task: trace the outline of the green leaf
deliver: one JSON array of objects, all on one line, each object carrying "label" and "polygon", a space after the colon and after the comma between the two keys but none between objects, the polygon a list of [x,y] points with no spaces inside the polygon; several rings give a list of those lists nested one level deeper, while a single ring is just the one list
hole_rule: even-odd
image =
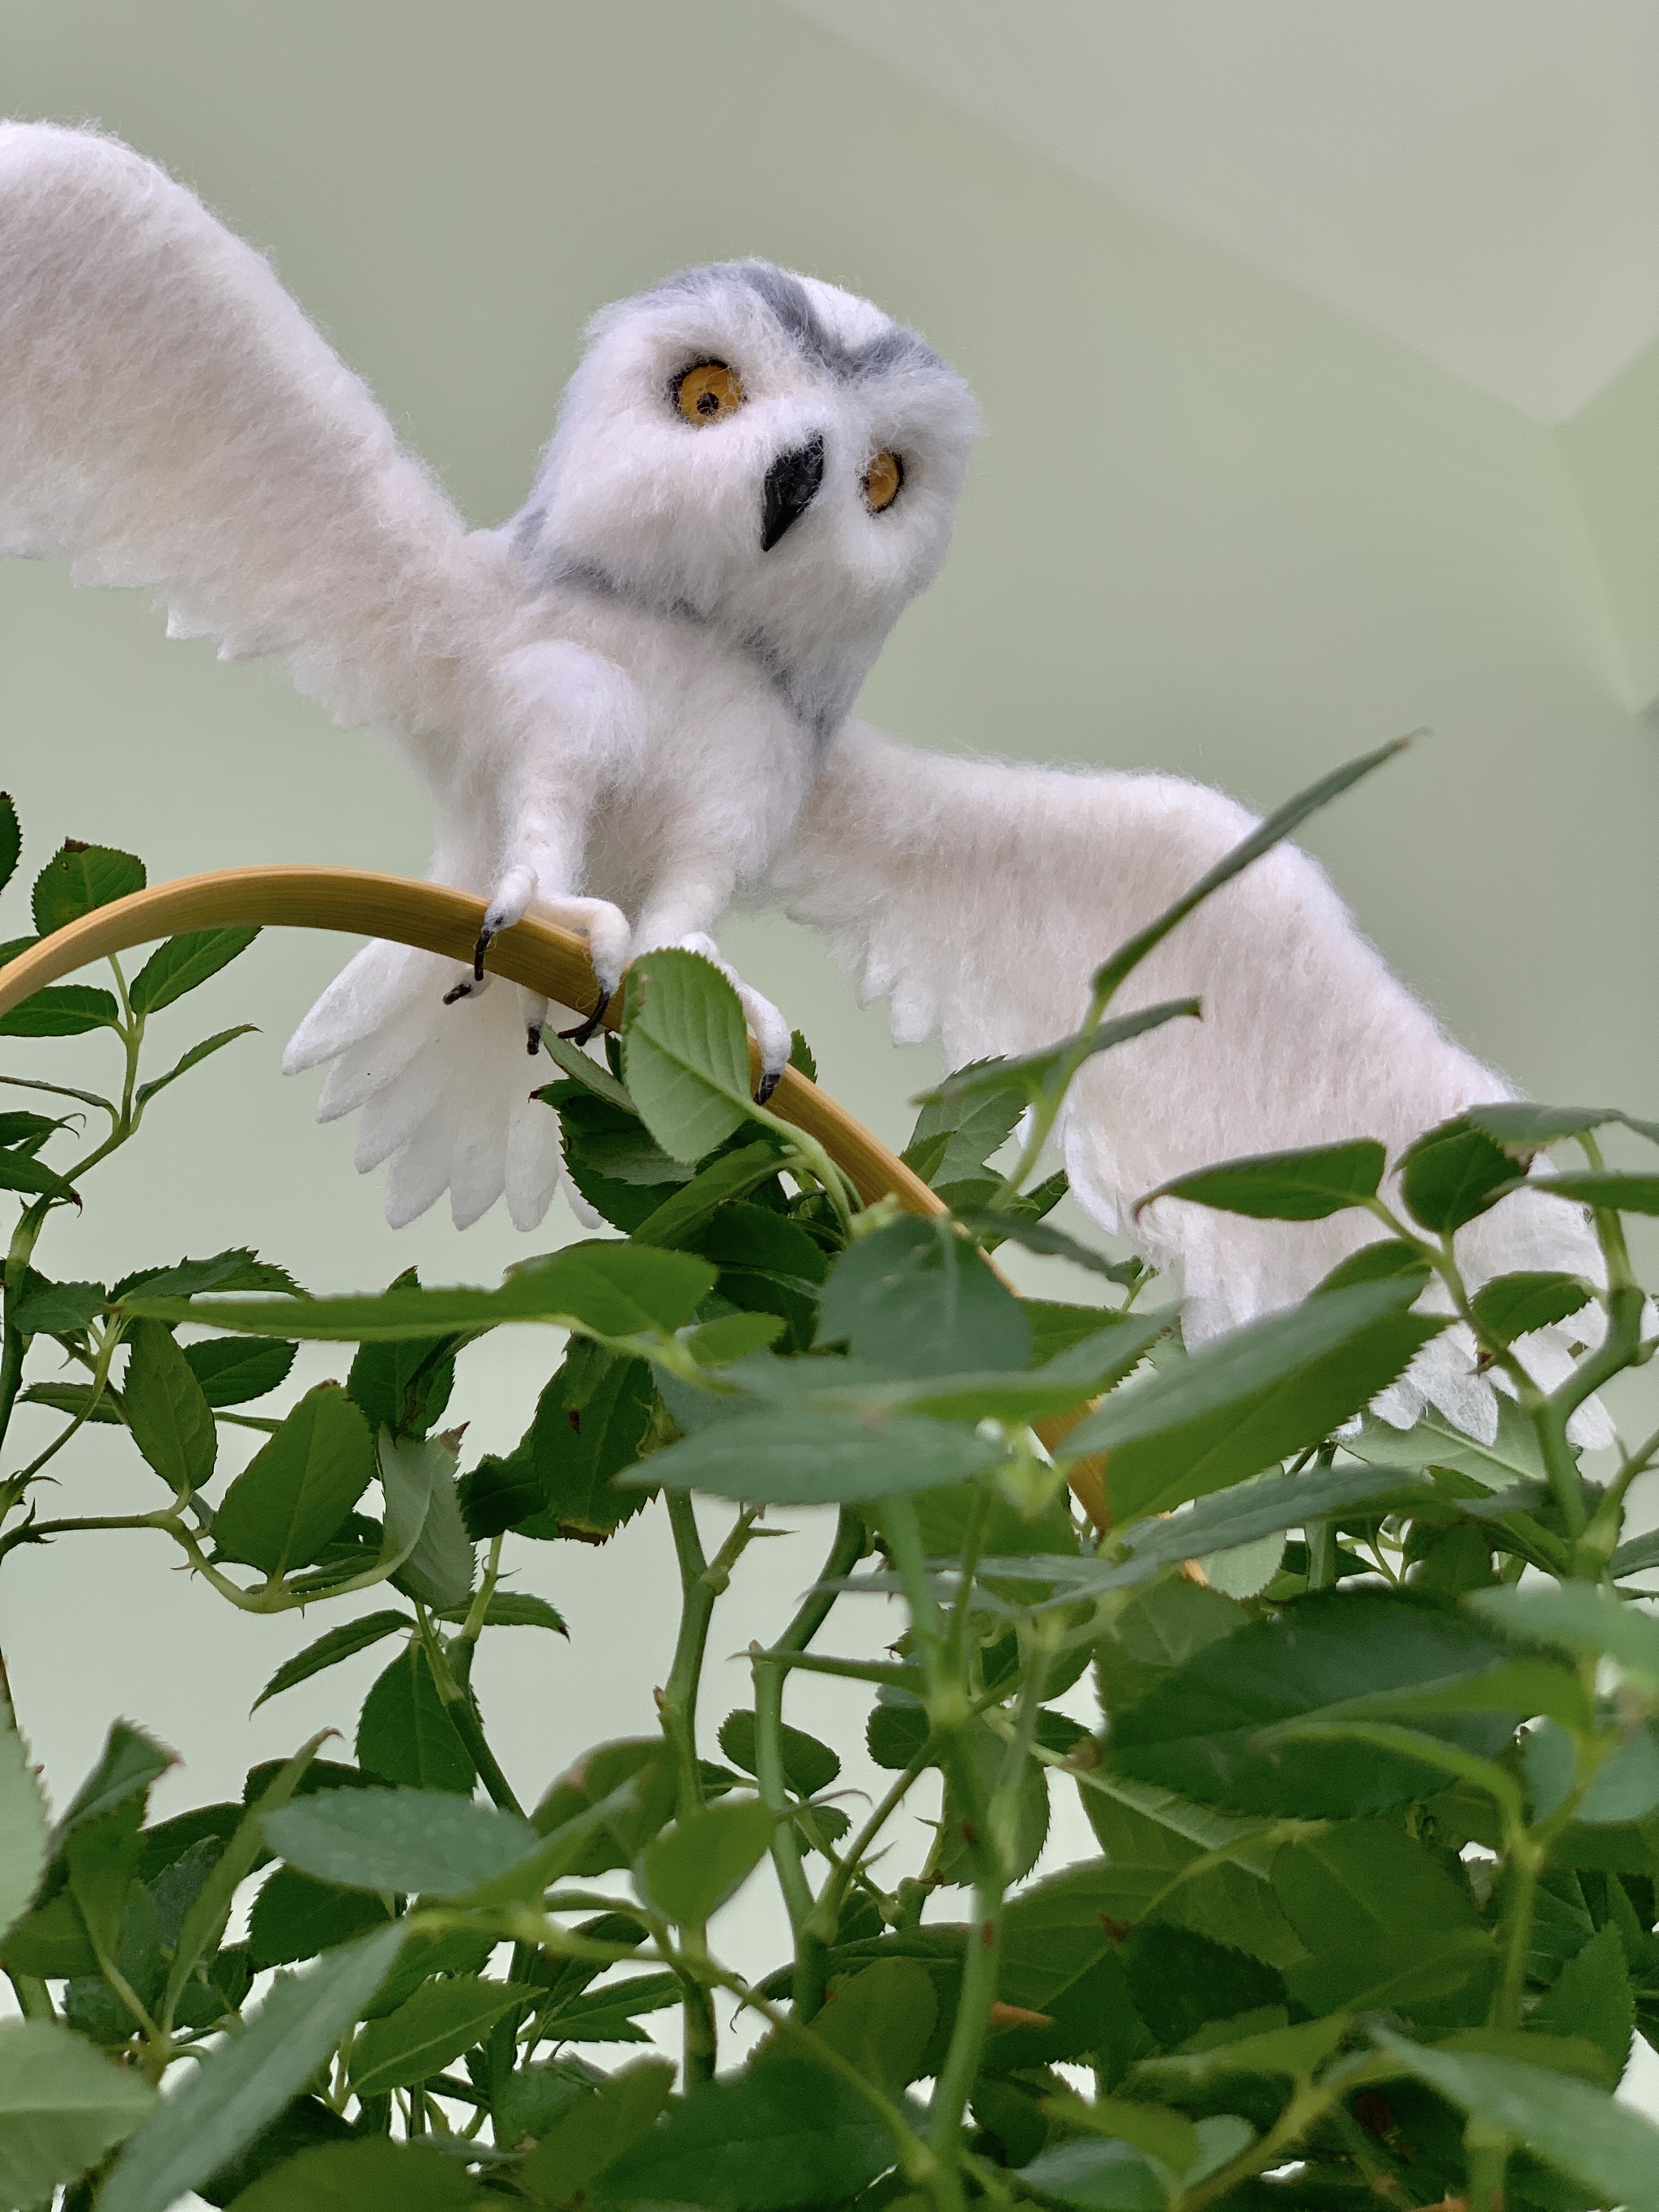
[{"label": "green leaf", "polygon": [[1338,1824],[1322,1835],[1285,1845],[1273,1858],[1272,1881],[1279,1905],[1311,1956],[1285,1972],[1286,1985],[1293,1999],[1316,2015],[1379,2008],[1408,2014],[1422,2025],[1452,2027],[1482,2019],[1496,1969],[1496,1955],[1468,1888],[1401,1830],[1374,1820]]},{"label": "green leaf", "polygon": [[437,1790],[369,1789],[325,1792],[305,1797],[266,1817],[264,1832],[270,1847],[290,1864],[321,1881],[369,1891],[452,1898],[467,1894],[523,1863],[539,1846],[530,1824],[516,1814]]},{"label": "green leaf", "polygon": [[369,2097],[421,2081],[483,2039],[496,2021],[530,1996],[530,1990],[471,1976],[459,1976],[428,1984],[391,2014],[369,2021],[358,2034],[351,2055],[351,2083],[358,2097]]},{"label": "green leaf", "polygon": [[1109,997],[1188,914],[1295,830],[1305,819],[1404,749],[1409,739],[1402,738],[1382,745],[1322,777],[1268,816],[1193,886],[1148,926],[1121,947],[1095,974],[1092,988],[1103,1000]]},{"label": "green leaf", "polygon": [[1347,1143],[1242,1158],[1190,1173],[1158,1186],[1136,1204],[1135,1213],[1158,1199],[1170,1197],[1255,1218],[1302,1221],[1324,1218],[1376,1195],[1386,1164],[1386,1149],[1375,1140],[1363,1139]]},{"label": "green leaf", "polygon": [[562,2203],[582,2191],[650,2130],[667,2101],[675,2074],[672,2064],[653,2059],[639,2061],[602,2083],[592,2096],[584,2097],[554,2122],[520,2171],[520,2182],[534,2201]]},{"label": "green leaf", "polygon": [[1087,1060],[1180,1018],[1199,1018],[1200,1001],[1191,998],[1154,1005],[1076,1033],[1031,1052],[977,1063],[948,1075],[941,1084],[914,1102],[926,1107],[955,1107],[979,1096],[1012,1093],[1020,1108],[1064,1082]]},{"label": "green leaf", "polygon": [[[453,1382],[456,1353],[467,1340],[462,1334],[362,1344],[354,1357],[347,1381],[348,1392],[374,1429],[386,1428],[394,1435],[425,1436],[441,1416],[448,1401]],[[411,1267],[398,1276],[389,1288],[393,1291],[419,1287],[418,1272]]]},{"label": "green leaf", "polygon": [[234,2212],[465,2212],[494,2201],[470,2178],[459,2160],[426,2146],[371,2136],[362,2140],[323,2144],[307,2150],[261,2177],[234,2200]]},{"label": "green leaf", "polygon": [[769,1139],[721,1154],[687,1182],[673,1190],[631,1233],[636,1242],[665,1249],[685,1249],[722,1206],[740,1200],[777,1173],[781,1158],[776,1144]]},{"label": "green leaf", "polygon": [[1596,1208],[1650,1215],[1659,1214],[1659,1175],[1581,1170],[1530,1179],[1528,1187]]},{"label": "green leaf", "polygon": [[830,2204],[854,2196],[892,2164],[896,2148],[886,2129],[856,2091],[838,2076],[791,2057],[778,2056],[733,2081],[717,2082],[670,2106],[665,2119],[603,2170],[605,2198],[727,2207],[733,2212],[790,2212],[790,2208]]},{"label": "green leaf", "polygon": [[398,1656],[371,1687],[360,1716],[355,1747],[361,1766],[381,1780],[419,1790],[450,1791],[469,1798],[477,1778],[473,1759],[440,1697],[424,1651],[416,1640]]},{"label": "green leaf", "polygon": [[381,1897],[319,1881],[289,1867],[280,1867],[263,1883],[251,1911],[247,1936],[251,1965],[255,1972],[308,1960],[368,1931],[392,1917]]},{"label": "green leaf", "polygon": [[[841,1771],[841,1760],[836,1751],[805,1732],[781,1723],[780,1748],[785,1784],[798,1796],[807,1799],[830,1787]],[[719,1747],[733,1765],[750,1774],[758,1773],[757,1717],[753,1711],[743,1707],[730,1713],[718,1732]]]},{"label": "green leaf", "polygon": [[721,1421],[652,1455],[645,1469],[621,1482],[697,1491],[743,1501],[790,1504],[858,1503],[966,1480],[1005,1455],[1000,1446],[966,1429],[927,1419],[898,1417],[877,1426],[854,1414],[790,1414],[765,1413]]},{"label": "green leaf", "polygon": [[1365,1244],[1343,1260],[1316,1284],[1314,1295],[1346,1288],[1352,1285],[1405,1277],[1415,1278],[1420,1288],[1425,1286],[1432,1272],[1419,1249],[1401,1239],[1389,1238]]},{"label": "green leaf", "polygon": [[58,985],[45,987],[0,1017],[0,1036],[27,1038],[74,1036],[102,1027],[116,1027],[119,1018],[116,1000],[111,993],[100,988],[79,985]]},{"label": "green leaf", "polygon": [[684,1995],[683,1983],[672,1973],[632,1975],[627,1979],[580,1993],[542,2016],[545,2030],[558,2040],[577,2043],[646,2041],[647,2037],[634,2025],[638,2014],[663,2009],[680,2002]]},{"label": "green leaf", "polygon": [[[46,1870],[48,1854],[48,1823],[43,1794],[7,1705],[0,1701],[0,1937],[3,1937],[27,1911]],[[3,830],[3,810],[0,810],[0,830]]]},{"label": "green leaf", "polygon": [[738,994],[714,964],[696,953],[668,949],[647,954],[632,963],[628,974],[623,1027],[623,1077],[629,1097],[646,1127],[670,1157],[686,1163],[698,1161],[732,1134],[750,1115],[750,1054],[746,1028]]},{"label": "green leaf", "polygon": [[145,888],[147,875],[143,863],[134,854],[68,839],[35,878],[32,894],[33,917],[40,937],[55,933],[92,911]]},{"label": "green leaf", "polygon": [[1659,1692],[1659,1620],[1597,1586],[1584,1582],[1473,1593],[1467,1602],[1471,1609],[1507,1635],[1529,1642],[1557,1645],[1582,1656],[1607,1656],[1650,1692]]},{"label": "green leaf", "polygon": [[1634,2005],[1624,1947],[1617,1926],[1608,1921],[1576,1956],[1567,1960],[1553,1986],[1545,1993],[1529,2017],[1528,2026],[1548,2035],[1585,2039],[1600,2053],[1601,2085],[1610,2091],[1617,2088],[1630,2061],[1635,2024]]},{"label": "green leaf", "polygon": [[605,1538],[641,1510],[646,1501],[642,1492],[618,1490],[613,1478],[639,1462],[652,1434],[656,1399],[650,1368],[642,1361],[618,1357],[591,1345],[577,1344],[542,1393],[529,1439],[529,1473],[537,1502],[533,1510],[508,1523],[533,1537]]},{"label": "green leaf", "polygon": [[417,1483],[427,1491],[428,1503],[417,1540],[402,1561],[398,1576],[398,1585],[417,1599],[441,1611],[465,1603],[472,1590],[476,1564],[472,1544],[465,1528],[456,1486],[456,1454],[453,1445],[441,1437],[394,1437],[383,1429],[376,1444],[382,1483],[389,1497],[400,1484],[411,1488]]},{"label": "green leaf", "polygon": [[156,1322],[138,1320],[129,1330],[130,1353],[121,1390],[127,1422],[139,1450],[155,1473],[181,1498],[204,1486],[212,1477],[216,1455],[217,1431],[213,1414],[193,1368],[169,1330]]},{"label": "green leaf", "polygon": [[832,1987],[831,2000],[813,2018],[812,2029],[875,2085],[890,2093],[897,2091],[923,2073],[925,2058],[938,2021],[939,2006],[932,1977],[920,1960],[896,1958],[878,1960]]},{"label": "green leaf", "polygon": [[70,1184],[42,1163],[22,1151],[0,1151],[0,1189],[25,1191],[41,1195],[72,1195]]},{"label": "green leaf", "polygon": [[1528,1271],[1502,1275],[1485,1284],[1472,1299],[1473,1312],[1482,1328],[1505,1344],[1534,1330],[1553,1325],[1582,1310],[1595,1295],[1595,1285],[1583,1278],[1566,1273]]},{"label": "green leaf", "polygon": [[244,1036],[258,1033],[255,1024],[240,1024],[195,1043],[162,1075],[139,1085],[135,1102],[141,1111],[154,1097],[198,1065]]},{"label": "green leaf", "polygon": [[1138,1260],[1114,1261],[1043,1221],[1025,1219],[1014,1212],[964,1206],[956,1208],[956,1218],[983,1240],[1011,1241],[1036,1254],[1060,1258],[1121,1285],[1139,1281],[1148,1271]]},{"label": "green leaf", "polygon": [[89,1282],[53,1283],[28,1268],[15,1296],[8,1297],[8,1321],[24,1335],[78,1335],[85,1331],[104,1305],[106,1295],[101,1285]]},{"label": "green leaf", "polygon": [[416,1625],[411,1616],[395,1611],[383,1611],[354,1620],[329,1631],[278,1667],[254,1701],[252,1711],[272,1698],[402,1630],[412,1630]]},{"label": "green leaf", "polygon": [[183,1347],[184,1356],[210,1407],[217,1407],[244,1403],[266,1395],[286,1380],[295,1361],[296,1347],[290,1344],[227,1337],[197,1341]]},{"label": "green leaf", "polygon": [[0,793],[0,890],[9,883],[18,864],[21,851],[21,830],[15,802],[9,793]]},{"label": "green leaf", "polygon": [[1659,1529],[1654,1529],[1632,1539],[1618,1547],[1610,1562],[1611,1571],[1616,1578],[1648,1571],[1659,1565]]},{"label": "green leaf", "polygon": [[1381,2027],[1373,2030],[1376,2041],[1400,2066],[1475,2118],[1594,2193],[1599,2202],[1628,2207],[1628,2212],[1659,2212],[1659,2132],[1638,2114],[1589,2084],[1542,2067],[1477,2052],[1427,2050]]},{"label": "green leaf", "polygon": [[106,1393],[94,1400],[92,1386],[86,1384],[31,1384],[21,1394],[21,1402],[43,1405],[53,1410],[99,1425],[121,1425],[121,1416]]},{"label": "green leaf", "polygon": [[307,1392],[229,1489],[216,1516],[213,1533],[222,1558],[246,1562],[273,1577],[313,1562],[345,1521],[376,1471],[372,1437],[362,1415],[338,1384],[329,1382]]},{"label": "green leaf", "polygon": [[[533,1626],[568,1637],[568,1628],[563,1618],[550,1602],[532,1594],[497,1589],[488,1600],[483,1617],[485,1627]],[[463,1618],[463,1609],[457,1607],[447,1618]]]},{"label": "green leaf", "polygon": [[111,1293],[112,1302],[125,1301],[140,1291],[146,1296],[187,1298],[209,1291],[282,1291],[299,1295],[299,1287],[287,1270],[276,1264],[260,1260],[250,1248],[229,1248],[204,1260],[185,1259],[167,1268],[142,1270],[117,1282]]},{"label": "green leaf", "polygon": [[106,1812],[145,1793],[176,1761],[176,1756],[142,1730],[122,1720],[112,1725],[97,1763],[81,1786],[58,1825],[54,1838],[55,1846],[78,1828],[100,1818]]},{"label": "green leaf", "polygon": [[1651,1142],[1659,1143],[1659,1123],[1637,1119],[1615,1108],[1559,1108],[1538,1105],[1529,1102],[1505,1102],[1467,1109],[1467,1118],[1520,1160],[1528,1158],[1535,1152],[1613,1122],[1625,1126]]},{"label": "green leaf", "polygon": [[818,1335],[820,1343],[848,1342],[854,1356],[905,1377],[1025,1369],[1030,1362],[1030,1329],[1018,1300],[997,1277],[976,1248],[957,1234],[948,1220],[903,1218],[857,1241],[836,1260],[823,1286]]},{"label": "green leaf", "polygon": [[769,1850],[775,1824],[771,1810],[757,1798],[728,1799],[689,1814],[646,1847],[635,1868],[635,1882],[641,1896],[680,1924],[700,1925],[737,1891]]},{"label": "green leaf", "polygon": [[1236,2075],[1256,2075],[1301,2080],[1310,2079],[1341,2044],[1352,2023],[1345,2013],[1250,2036],[1190,2053],[1161,2054],[1142,2061],[1137,2073],[1151,2082],[1182,2081],[1201,2087],[1212,2080]]},{"label": "green leaf", "polygon": [[139,2125],[156,2102],[155,2092],[133,2071],[121,2067],[58,2022],[30,2019],[0,2021],[0,2202],[20,2208],[49,2203],[55,2185],[97,2164],[106,2151]]},{"label": "green leaf", "polygon": [[714,1285],[715,1270],[690,1255],[606,1240],[571,1245],[548,1257],[519,1263],[496,1291],[463,1286],[390,1291],[375,1297],[270,1299],[255,1304],[216,1299],[198,1305],[186,1298],[159,1295],[151,1285],[128,1295],[127,1309],[171,1322],[197,1322],[240,1333],[307,1340],[364,1341],[470,1332],[504,1323],[542,1322],[586,1328],[611,1338],[684,1326]]},{"label": "green leaf", "polygon": [[[615,1076],[580,1047],[555,1030],[544,1030],[543,1047],[566,1074],[595,1097],[633,1118],[635,1110],[626,1090]],[[532,1095],[546,1097],[545,1091]]]},{"label": "green leaf", "polygon": [[1402,1156],[1399,1164],[1404,1201],[1419,1224],[1437,1234],[1453,1232],[1488,1209],[1516,1182],[1515,1164],[1499,1145],[1462,1115],[1443,1123],[1416,1139]]},{"label": "green leaf", "polygon": [[1012,1085],[987,1092],[971,1092],[924,1104],[902,1158],[935,1189],[983,1174],[986,1164],[1011,1136],[1024,1109],[1024,1097]]},{"label": "green leaf", "polygon": [[1018,2178],[1035,2195],[1082,2212],[1164,2212],[1169,2187],[1166,2173],[1140,2150],[1127,2141],[1078,2139],[1056,2144],[1017,2171]]},{"label": "green leaf", "polygon": [[683,1334],[681,1341],[698,1365],[712,1368],[723,1366],[769,1347],[785,1332],[784,1318],[770,1313],[743,1311],[723,1315]]},{"label": "green leaf", "polygon": [[398,1957],[406,1931],[396,1923],[330,1954],[307,1973],[278,1982],[239,2035],[216,2047],[128,2143],[100,2197],[99,2212],[167,2212],[177,2199],[233,2160],[305,2087],[371,2000]]},{"label": "green leaf", "polygon": [[1446,1322],[1406,1311],[1416,1285],[1412,1279],[1368,1284],[1327,1293],[1214,1339],[1178,1364],[1112,1398],[1068,1435],[1068,1452],[1109,1454],[1108,1499],[1116,1521],[1136,1519],[1224,1487],[1322,1439],[1391,1382]]},{"label": "green leaf", "polygon": [[[1316,1818],[1354,1817],[1430,1794],[1442,1784],[1441,1772],[1420,1759],[1363,1744],[1306,1744],[1266,1737],[1264,1730],[1292,1719],[1313,1719],[1346,1698],[1474,1674],[1508,1655],[1473,1621],[1391,1592],[1331,1591],[1303,1600],[1279,1617],[1254,1621],[1197,1655],[1114,1721],[1107,1764],[1119,1772],[1239,1811]],[[1513,1733],[1510,1716],[1448,1716],[1426,1725],[1425,1732],[1482,1756],[1494,1756]]]},{"label": "green leaf", "polygon": [[243,952],[260,933],[258,928],[232,927],[188,933],[168,939],[157,948],[133,980],[129,994],[135,1012],[144,1015],[157,1012],[201,985]]}]

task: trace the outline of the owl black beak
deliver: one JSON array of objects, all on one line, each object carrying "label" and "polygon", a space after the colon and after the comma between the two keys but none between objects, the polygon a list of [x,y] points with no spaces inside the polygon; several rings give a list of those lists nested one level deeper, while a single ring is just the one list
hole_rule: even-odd
[{"label": "owl black beak", "polygon": [[822,436],[815,436],[801,447],[781,454],[770,466],[764,483],[762,550],[770,551],[805,511],[821,487],[824,469],[824,445]]}]

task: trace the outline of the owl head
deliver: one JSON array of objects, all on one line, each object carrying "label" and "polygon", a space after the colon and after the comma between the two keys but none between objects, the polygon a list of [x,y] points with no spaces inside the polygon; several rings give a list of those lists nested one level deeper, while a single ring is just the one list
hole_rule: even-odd
[{"label": "owl head", "polygon": [[714,631],[757,658],[817,737],[837,727],[898,613],[942,562],[978,416],[965,385],[917,336],[860,297],[760,261],[735,261],[687,270],[595,316],[531,499],[515,525],[517,544],[536,582],[598,592]]}]

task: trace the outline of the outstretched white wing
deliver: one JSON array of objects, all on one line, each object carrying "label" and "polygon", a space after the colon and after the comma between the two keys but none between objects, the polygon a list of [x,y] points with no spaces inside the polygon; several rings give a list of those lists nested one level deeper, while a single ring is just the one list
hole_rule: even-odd
[{"label": "outstretched white wing", "polygon": [[500,590],[488,541],[476,541],[394,434],[365,385],[343,366],[258,255],[156,167],[117,142],[47,125],[0,125],[0,551],[70,559],[78,582],[155,587],[165,596],[173,635],[212,635],[227,657],[283,653],[297,683],[346,723],[385,722],[415,741],[453,723],[455,672],[476,658],[477,622]]},{"label": "outstretched white wing", "polygon": [[[1260,1222],[1164,1199],[1132,1217],[1133,1200],[1177,1175],[1228,1158],[1365,1137],[1382,1139],[1393,1157],[1414,1136],[1471,1104],[1512,1097],[1510,1085],[1456,1045],[1364,939],[1320,866],[1293,846],[1279,846],[1187,918],[1124,985],[1113,1012],[1191,996],[1202,1000],[1202,1021],[1178,1020],[1091,1061],[1074,1086],[1060,1135],[1076,1196],[1102,1226],[1130,1234],[1158,1266],[1182,1268],[1192,1340],[1297,1300],[1346,1253],[1381,1233],[1371,1218],[1352,1212],[1307,1224]],[[889,997],[894,1035],[908,1042],[939,1031],[950,1064],[1036,1048],[1077,1029],[1096,967],[1184,892],[1255,825],[1245,809],[1215,791],[1170,775],[1070,770],[957,759],[907,749],[855,723],[833,745],[774,884],[790,915],[823,931],[866,998]],[[1528,1193],[1504,1201],[1461,1234],[1460,1247],[1474,1280],[1514,1267],[1554,1266],[1595,1273],[1596,1250],[1577,1209]],[[1495,1409],[1449,1345],[1413,1376],[1459,1423],[1489,1433]],[[1524,1348],[1549,1370],[1565,1360],[1565,1347],[1538,1339]],[[1411,1419],[1419,1392],[1395,1391],[1389,1410]]]}]

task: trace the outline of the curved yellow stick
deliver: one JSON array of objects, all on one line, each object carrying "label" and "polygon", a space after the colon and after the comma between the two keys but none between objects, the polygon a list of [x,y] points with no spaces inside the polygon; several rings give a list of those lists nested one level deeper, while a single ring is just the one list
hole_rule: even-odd
[{"label": "curved yellow stick", "polygon": [[[97,909],[40,942],[0,969],[0,1016],[36,991],[95,960],[181,932],[238,926],[302,927],[366,936],[410,945],[470,965],[487,902],[447,886],[383,873],[316,866],[267,866],[214,872],[150,887]],[[907,1212],[933,1217],[948,1210],[929,1187],[877,1138],[797,1070],[787,1067],[769,1105],[773,1112],[817,1139],[867,1204],[891,1195]],[[495,939],[485,962],[490,971],[577,1010],[592,1006],[599,993],[584,940],[556,926],[527,918]],[[1085,1462],[1073,1470],[1073,1487],[1097,1526],[1106,1526],[1102,1480],[1096,1464]],[[1046,1443],[1053,1443],[1073,1423],[1064,1420],[1039,1425]],[[620,1006],[614,1000],[605,1025],[619,1026]]]}]

